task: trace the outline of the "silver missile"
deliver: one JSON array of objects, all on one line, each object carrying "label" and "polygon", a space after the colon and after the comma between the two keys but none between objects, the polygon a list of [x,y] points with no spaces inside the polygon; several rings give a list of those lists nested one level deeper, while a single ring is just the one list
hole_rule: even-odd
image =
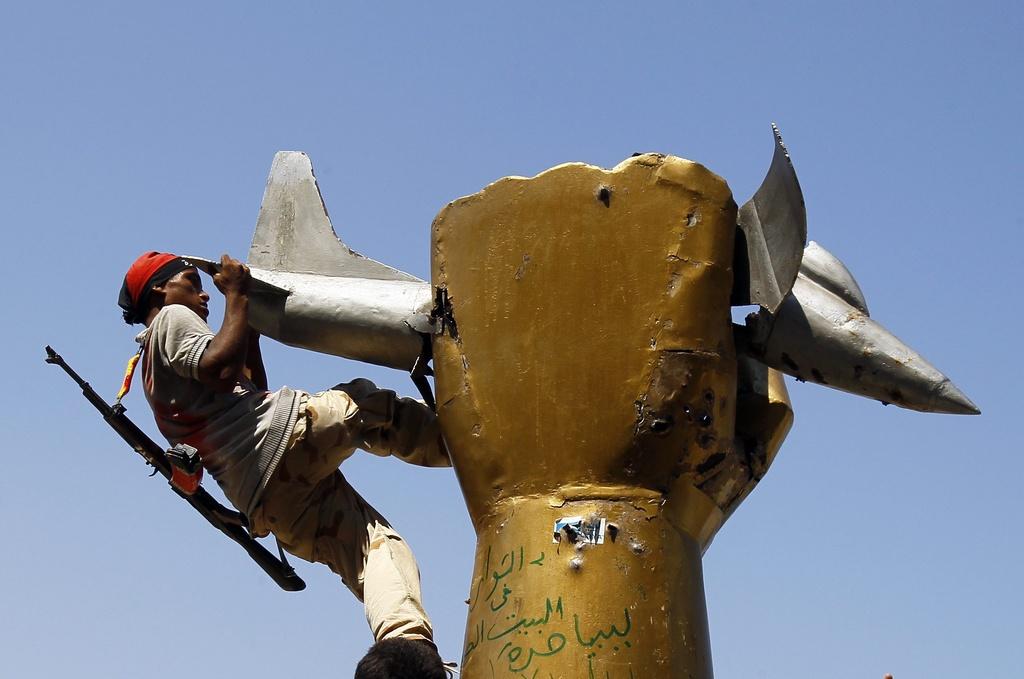
[{"label": "silver missile", "polygon": [[773,315],[764,309],[747,317],[745,329],[740,333],[746,353],[769,366],[804,381],[809,381],[917,411],[956,414],[980,414],[979,409],[945,375],[869,316],[866,302],[856,281],[844,265],[828,251],[812,241],[805,250],[799,272],[790,294]]},{"label": "silver missile", "polygon": [[[254,281],[250,296],[251,322],[261,333],[292,346],[407,371],[413,368],[434,328],[432,312],[436,303],[429,283],[352,251],[337,237],[326,210],[308,156],[299,152],[280,152],[275,155],[248,258]],[[764,307],[737,330],[740,349],[752,358],[797,378],[924,412],[978,413],[977,407],[939,371],[868,316],[867,305],[856,282],[843,263],[812,241],[805,249],[791,290],[781,299],[774,314]],[[769,203],[773,194],[795,206],[800,193],[776,191],[769,194],[760,191],[758,210],[764,215],[784,213]],[[779,161],[781,142],[776,134],[776,171],[784,170],[789,186],[798,186],[787,156]],[[191,258],[212,273],[217,264],[198,258]],[[798,228],[789,243],[802,237]]]},{"label": "silver missile", "polygon": [[[433,327],[429,314],[433,305],[430,284],[416,277],[360,255],[346,246],[336,235],[325,206],[308,156],[300,152],[277,152],[268,179],[248,259],[254,283],[250,292],[250,322],[260,333],[289,345],[409,372],[413,368]],[[190,258],[208,267],[217,266],[208,260]]]}]

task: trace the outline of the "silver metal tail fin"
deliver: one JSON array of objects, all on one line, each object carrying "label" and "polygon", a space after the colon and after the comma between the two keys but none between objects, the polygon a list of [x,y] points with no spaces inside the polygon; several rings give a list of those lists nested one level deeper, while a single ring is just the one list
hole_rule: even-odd
[{"label": "silver metal tail fin", "polygon": [[381,280],[420,281],[415,277],[365,257],[351,249],[337,237],[322,199],[309,157],[304,152],[282,151],[275,154],[248,257],[250,267],[264,270]]},{"label": "silver metal tail fin", "polygon": [[773,123],[774,154],[767,174],[754,196],[739,208],[738,215],[737,251],[734,272],[733,305],[757,304],[771,312],[775,312],[791,289],[796,279],[807,237],[806,213],[801,189],[789,155],[777,126]]}]

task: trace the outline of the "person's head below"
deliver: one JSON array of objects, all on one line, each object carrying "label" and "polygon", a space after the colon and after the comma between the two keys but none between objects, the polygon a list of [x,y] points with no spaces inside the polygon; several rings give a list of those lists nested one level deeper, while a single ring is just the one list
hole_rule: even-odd
[{"label": "person's head below", "polygon": [[427,642],[402,638],[393,638],[380,641],[373,645],[357,666],[354,679],[446,679],[447,674],[439,655]]},{"label": "person's head below", "polygon": [[205,320],[209,314],[208,304],[209,296],[203,289],[198,269],[187,260],[169,253],[147,252],[136,259],[125,276],[118,300],[126,324],[142,323],[148,325],[164,305],[179,304],[185,306]]}]

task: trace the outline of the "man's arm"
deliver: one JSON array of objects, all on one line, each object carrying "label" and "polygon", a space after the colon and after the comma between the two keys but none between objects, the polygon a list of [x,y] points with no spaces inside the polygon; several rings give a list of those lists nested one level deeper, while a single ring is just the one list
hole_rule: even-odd
[{"label": "man's arm", "polygon": [[224,320],[221,327],[204,351],[198,365],[198,375],[201,382],[217,390],[228,391],[233,388],[244,372],[249,345],[249,302],[248,293],[251,276],[247,266],[225,254],[221,259],[221,269],[212,279],[225,298]]}]

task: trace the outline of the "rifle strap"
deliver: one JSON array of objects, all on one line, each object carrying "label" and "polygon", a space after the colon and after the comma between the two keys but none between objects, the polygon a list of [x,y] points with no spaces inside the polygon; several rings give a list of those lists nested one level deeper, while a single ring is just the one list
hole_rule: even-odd
[{"label": "rifle strap", "polygon": [[294,574],[294,570],[291,566],[286,557],[286,554],[280,542],[275,535],[275,541],[279,554],[281,562],[288,571]]},{"label": "rifle strap", "polygon": [[[281,563],[289,575],[294,575],[294,570],[287,558],[286,553],[279,539],[274,535],[275,542]],[[248,519],[244,514],[240,514],[243,521],[243,527],[245,531],[253,540],[257,540],[258,536],[253,531]]]}]

